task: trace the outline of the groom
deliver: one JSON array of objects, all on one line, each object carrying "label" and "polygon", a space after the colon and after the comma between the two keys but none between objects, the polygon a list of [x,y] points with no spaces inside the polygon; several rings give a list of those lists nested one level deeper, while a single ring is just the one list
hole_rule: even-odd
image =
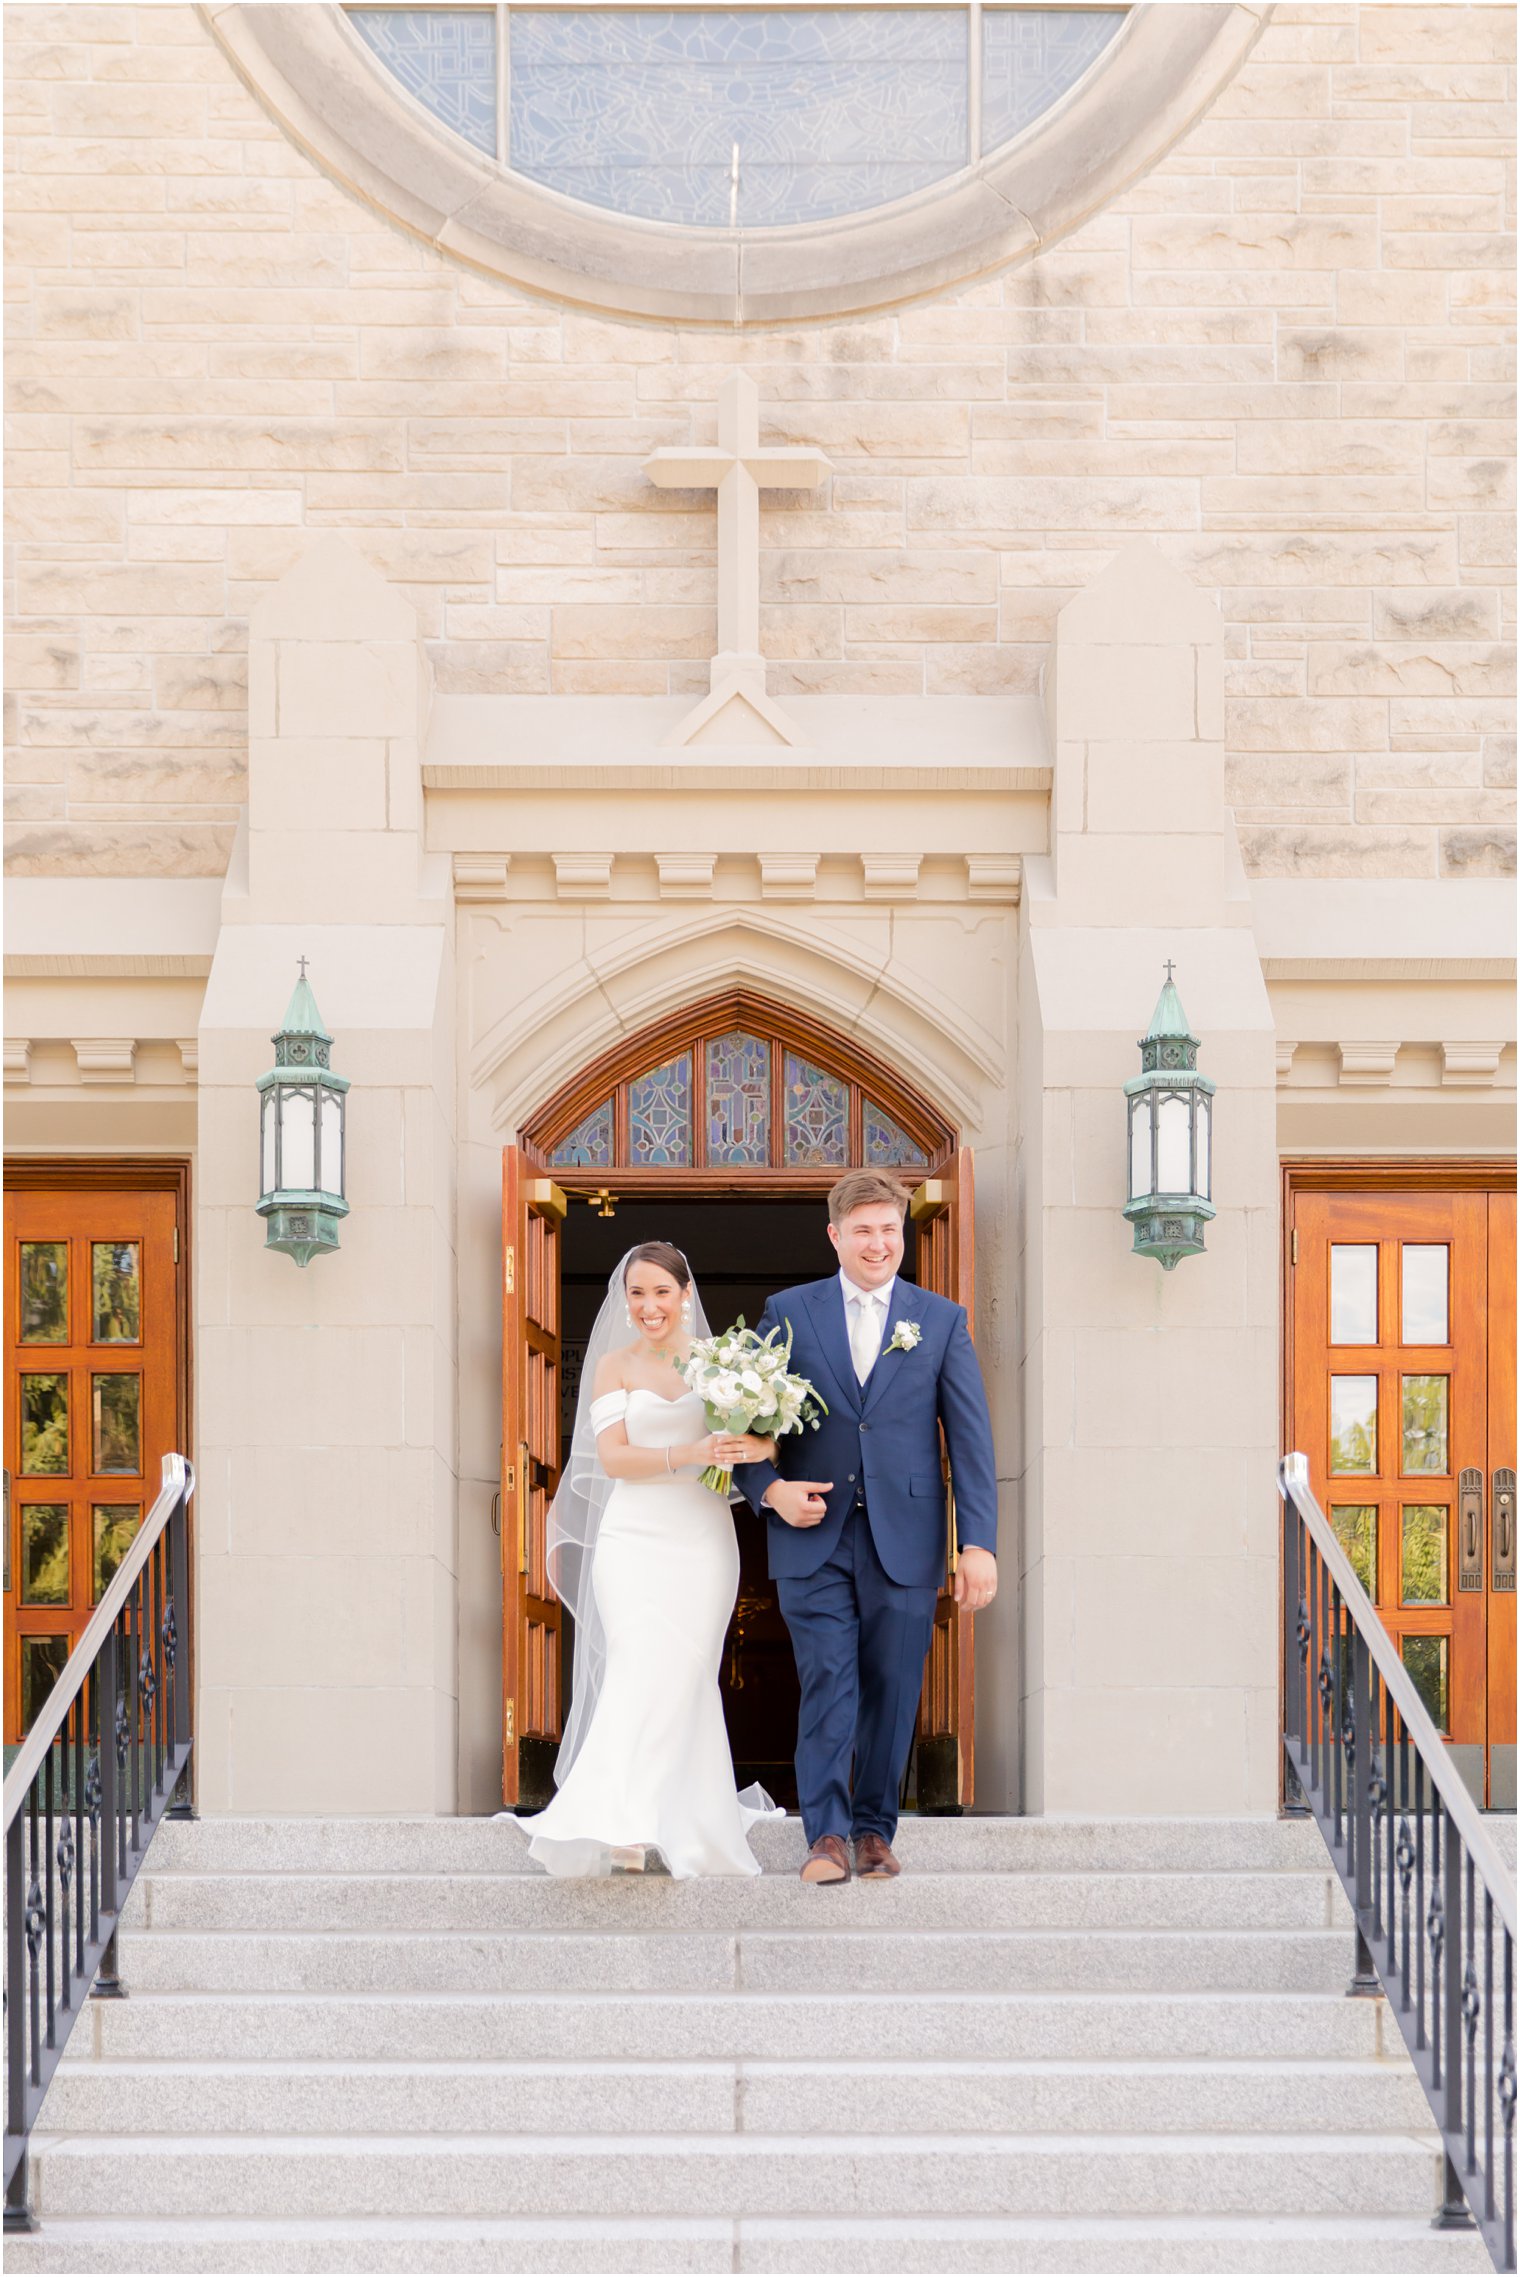
[{"label": "groom", "polygon": [[959,1552],[954,1598],[970,1612],[988,1605],[996,1591],[996,1469],[986,1397],[963,1307],[899,1279],[907,1196],[895,1178],[858,1169],[841,1178],[829,1195],[829,1237],[840,1263],[836,1275],[771,1296],[758,1326],[792,1332],[792,1367],[811,1380],[830,1410],[817,1434],[791,1433],[779,1442],[777,1460],[746,1466],[735,1474],[748,1499],[767,1514],[771,1574],[792,1640],[801,1687],[796,1770],[808,1855],[801,1872],[805,1883],[843,1883],[851,1872],[846,1836],[854,1838],[855,1872],[863,1878],[892,1878],[901,1870],[891,1848],[945,1555],[945,1498],[940,1449],[942,1425],[954,1479]]}]

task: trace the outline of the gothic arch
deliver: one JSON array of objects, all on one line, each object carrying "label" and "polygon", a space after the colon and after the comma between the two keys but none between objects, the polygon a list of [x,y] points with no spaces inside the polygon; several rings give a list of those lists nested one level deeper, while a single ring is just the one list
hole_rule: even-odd
[{"label": "gothic arch", "polygon": [[929,1100],[889,1066],[825,1022],[744,986],[717,991],[611,1045],[564,1083],[522,1127],[525,1153],[560,1179],[581,1184],[607,1172],[626,1190],[669,1182],[725,1188],[755,1180],[812,1187],[852,1166],[895,1168],[924,1177],[943,1165],[954,1149],[956,1132]]},{"label": "gothic arch", "polygon": [[[947,1122],[966,1130],[981,1125],[985,1100],[1007,1082],[1006,1058],[997,1037],[967,1007],[972,990],[947,983],[943,971],[932,987],[881,941],[864,941],[852,926],[818,917],[802,930],[791,908],[727,907],[681,915],[662,906],[657,916],[557,966],[540,985],[515,986],[509,1005],[479,1039],[472,1054],[471,1085],[493,1095],[489,1121],[506,1136],[520,1131],[594,1058],[723,988],[749,989],[779,1005],[815,1008],[829,1031],[900,1074]],[[974,961],[981,953],[968,935],[964,953]]]}]

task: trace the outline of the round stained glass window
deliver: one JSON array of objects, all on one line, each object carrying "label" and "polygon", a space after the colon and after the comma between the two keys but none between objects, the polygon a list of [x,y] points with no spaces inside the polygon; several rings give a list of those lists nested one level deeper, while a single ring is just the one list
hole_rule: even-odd
[{"label": "round stained glass window", "polygon": [[555,4],[422,6],[221,0],[204,14],[209,31],[285,133],[347,190],[443,255],[528,292],[634,319],[744,327],[845,318],[923,299],[1039,255],[1139,179],[1217,99],[1259,38],[1269,12],[1249,0],[1182,6],[929,4],[764,6]]},{"label": "round stained glass window", "polygon": [[826,221],[891,204],[942,182],[1007,146],[1069,94],[1119,33],[1128,10],[1093,7],[529,7],[357,7],[346,10],[351,29],[408,94],[453,134],[518,176],[584,204],[640,219],[690,227],[741,230]]}]

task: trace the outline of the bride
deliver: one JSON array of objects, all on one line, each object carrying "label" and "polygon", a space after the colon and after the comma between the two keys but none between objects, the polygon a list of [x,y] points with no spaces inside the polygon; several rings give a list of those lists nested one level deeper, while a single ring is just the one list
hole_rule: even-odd
[{"label": "bride", "polygon": [[718,1687],[721,1653],[739,1579],[739,1553],[729,1504],[698,1481],[700,1470],[773,1456],[770,1439],[704,1430],[703,1402],[678,1373],[696,1333],[707,1333],[686,1258],[671,1245],[651,1241],[630,1250],[614,1273],[588,1348],[570,1458],[549,1516],[548,1561],[552,1585],[575,1618],[572,1704],[555,1771],[558,1793],[543,1812],[522,1821],[531,1857],[555,1876],[640,1872],[657,1855],[673,1877],[758,1874],[762,1869],[745,1840],[750,1823],[779,1813],[758,1786],[737,1795]]}]

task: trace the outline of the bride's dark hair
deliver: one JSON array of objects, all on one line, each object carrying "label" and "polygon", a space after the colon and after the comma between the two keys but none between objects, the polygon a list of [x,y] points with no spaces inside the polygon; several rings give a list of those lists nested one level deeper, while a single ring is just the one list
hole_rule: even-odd
[{"label": "bride's dark hair", "polygon": [[629,1252],[624,1271],[624,1285],[635,1266],[641,1263],[648,1263],[668,1273],[683,1290],[690,1287],[692,1277],[690,1268],[683,1254],[674,1246],[664,1242],[652,1241],[638,1245]]}]

